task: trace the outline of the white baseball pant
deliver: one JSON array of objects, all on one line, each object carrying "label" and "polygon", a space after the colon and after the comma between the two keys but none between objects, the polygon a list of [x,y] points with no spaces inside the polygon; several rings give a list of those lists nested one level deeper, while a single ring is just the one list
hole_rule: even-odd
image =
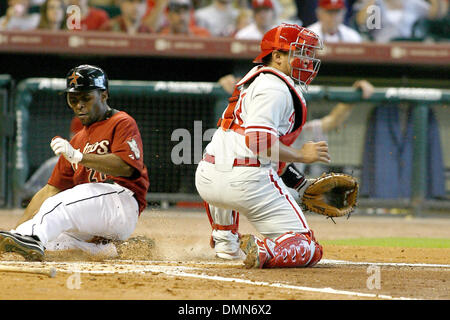
[{"label": "white baseball pant", "polygon": [[[309,227],[301,209],[275,171],[268,165],[257,167],[233,167],[228,170],[224,170],[215,164],[201,161],[198,166],[196,173],[196,187],[200,195],[208,204],[212,220],[219,225],[230,225],[234,223],[232,214],[234,210],[246,216],[255,229],[265,237],[273,239],[289,231],[300,233],[306,233],[310,231]],[[214,230],[212,234],[216,252],[224,252],[232,254],[238,250],[239,246],[238,236],[230,231]]]},{"label": "white baseball pant", "polygon": [[[132,233],[136,226],[138,218],[138,204],[130,190],[116,184],[100,183],[85,183],[61,192],[47,199],[42,205],[38,213],[31,219],[18,226],[13,232],[25,235],[35,235],[39,237],[44,247],[66,249],[76,248],[83,249],[81,245],[75,242],[82,240],[86,241],[92,239],[93,235],[115,240],[126,240]],[[75,241],[71,244],[67,242],[68,237],[63,235],[70,235]],[[64,245],[58,245],[58,239],[65,241]]]}]

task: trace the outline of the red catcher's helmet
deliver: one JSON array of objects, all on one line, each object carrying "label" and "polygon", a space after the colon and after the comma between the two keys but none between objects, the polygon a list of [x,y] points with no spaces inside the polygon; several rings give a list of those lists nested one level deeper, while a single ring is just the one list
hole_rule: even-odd
[{"label": "red catcher's helmet", "polygon": [[263,58],[271,53],[275,50],[289,52],[289,61],[291,61],[291,78],[298,82],[302,88],[306,90],[308,86],[317,74],[320,66],[320,59],[315,58],[316,50],[322,49],[322,42],[317,34],[306,28],[291,24],[283,24],[270,30],[265,34],[260,44],[261,52],[259,56],[254,59],[253,63],[261,63]]}]

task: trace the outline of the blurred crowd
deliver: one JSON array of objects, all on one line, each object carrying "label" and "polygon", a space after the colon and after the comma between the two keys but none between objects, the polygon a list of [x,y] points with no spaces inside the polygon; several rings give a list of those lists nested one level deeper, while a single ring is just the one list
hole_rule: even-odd
[{"label": "blurred crowd", "polygon": [[260,40],[265,32],[281,22],[298,24],[313,30],[326,42],[361,42],[366,41],[385,42],[406,40],[421,41],[448,41],[450,34],[449,0],[7,0],[0,8],[0,30],[33,30],[37,29],[79,31],[97,31],[120,32],[131,34],[146,33],[173,34],[202,37],[234,37],[239,39]]}]

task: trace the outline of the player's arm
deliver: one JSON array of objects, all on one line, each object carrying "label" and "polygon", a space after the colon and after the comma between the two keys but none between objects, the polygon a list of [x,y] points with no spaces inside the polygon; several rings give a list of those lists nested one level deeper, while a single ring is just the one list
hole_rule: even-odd
[{"label": "player's arm", "polygon": [[271,146],[267,150],[267,155],[272,161],[310,163],[319,162],[330,163],[331,160],[328,151],[328,145],[326,141],[312,142],[308,142],[303,145],[301,149],[296,149],[285,145],[278,140]]},{"label": "player's arm", "polygon": [[129,177],[133,174],[135,169],[115,154],[111,153],[99,155],[100,154],[83,154],[78,150],[74,149],[68,141],[59,137],[55,137],[51,143],[51,147],[56,155],[62,155],[73,165],[81,164],[86,167],[96,170],[107,175]]},{"label": "player's arm", "polygon": [[120,176],[125,177],[129,177],[133,175],[135,169],[124,161],[118,156],[112,153],[99,155],[100,154],[84,154],[82,159],[79,163],[86,167],[91,168],[99,172],[116,177]]},{"label": "player's arm", "polygon": [[246,133],[246,145],[253,153],[259,157],[269,159],[275,162],[299,162],[306,163],[321,162],[330,163],[330,157],[328,151],[328,145],[326,141],[312,142],[307,142],[299,149],[293,148],[282,143],[276,136],[271,133],[260,131],[254,131]]},{"label": "player's arm", "polygon": [[315,142],[309,142],[303,145],[301,149],[293,148],[282,143],[278,138],[279,134],[276,128],[279,128],[280,119],[288,114],[282,115],[283,111],[279,105],[287,105],[287,100],[290,99],[290,93],[282,90],[267,89],[259,92],[255,95],[251,105],[249,107],[249,119],[245,131],[245,141],[247,146],[253,153],[259,157],[269,159],[275,162],[294,162],[311,163],[319,161],[329,163],[330,159],[328,152],[328,146],[325,141]]},{"label": "player's arm", "polygon": [[[344,123],[348,118],[351,114],[354,104],[343,103],[341,102],[336,105],[329,114],[322,118],[321,119],[321,123],[323,132],[327,132],[332,130],[338,127]],[[367,99],[373,94],[374,90],[373,85],[369,82],[365,80],[359,80],[354,82],[352,86],[353,88],[361,90],[363,99]]]},{"label": "player's arm", "polygon": [[340,126],[350,115],[352,111],[354,105],[352,104],[342,103],[338,103],[332,110],[330,113],[321,119],[321,123],[323,132],[327,132],[332,130]]},{"label": "player's arm", "polygon": [[227,74],[219,79],[218,82],[227,93],[232,94],[235,86],[238,81],[234,75],[232,74]]},{"label": "player's arm", "polygon": [[61,190],[51,185],[47,184],[43,188],[38,191],[33,197],[24,212],[24,213],[17,223],[16,227],[34,217],[34,216],[39,210],[45,200],[55,195],[61,191]]}]

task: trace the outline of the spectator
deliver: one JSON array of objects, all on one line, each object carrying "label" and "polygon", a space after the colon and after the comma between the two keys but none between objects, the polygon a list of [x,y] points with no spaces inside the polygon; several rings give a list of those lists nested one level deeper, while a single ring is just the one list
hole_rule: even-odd
[{"label": "spectator", "polygon": [[169,0],[147,0],[147,10],[144,16],[143,21],[146,26],[152,30],[160,30],[161,26],[167,25],[168,23],[165,18],[164,11],[167,7]]},{"label": "spectator", "polygon": [[[439,19],[445,16],[448,11],[448,0],[431,0],[427,1],[423,0],[362,0],[355,4],[356,22],[361,30],[366,32],[377,42],[388,42],[396,38],[411,38],[414,24],[419,20],[424,18],[431,19]],[[375,13],[371,10],[371,6],[375,6],[379,9],[381,21],[377,22]]]},{"label": "spectator", "polygon": [[29,14],[30,0],[8,0],[8,6],[6,10],[6,14],[0,18],[0,30],[34,30],[38,26],[41,14],[37,13]]},{"label": "spectator", "polygon": [[143,17],[145,13],[147,2],[146,4],[146,0],[119,0],[118,2],[121,12],[121,14],[107,21],[100,29],[104,31],[120,32],[124,32],[129,34],[144,33],[148,33],[152,31],[143,23]]},{"label": "spectator", "polygon": [[355,24],[354,17],[355,14],[354,9],[354,5],[360,0],[346,0],[346,14],[344,20],[344,24],[347,25],[355,27],[357,27],[353,25]]},{"label": "spectator", "polygon": [[318,7],[316,10],[316,14],[318,18],[317,22],[309,26],[308,28],[316,33],[325,42],[353,42],[358,43],[362,41],[362,39],[358,32],[343,24],[346,11],[345,0],[319,0]]},{"label": "spectator", "polygon": [[66,12],[65,0],[46,0],[41,7],[40,10],[41,15],[39,24],[37,29],[58,30],[66,29],[66,18],[65,20]]},{"label": "spectator", "polygon": [[252,7],[254,15],[254,22],[249,25],[236,33],[235,38],[239,39],[254,40],[261,40],[265,33],[276,25],[276,18],[275,14],[274,7],[272,0],[252,0]]},{"label": "spectator", "polygon": [[218,82],[227,93],[231,95],[233,93],[235,86],[237,83],[241,78],[237,78],[232,74],[228,74],[226,75],[221,77],[218,81]]},{"label": "spectator", "polygon": [[80,26],[81,30],[85,31],[98,30],[109,20],[109,15],[105,10],[88,6],[88,0],[68,0],[68,5],[74,5],[79,7],[81,12],[81,17]]},{"label": "spectator", "polygon": [[90,0],[89,2],[91,6],[104,6],[102,7],[111,6],[116,6],[118,4],[119,0]]},{"label": "spectator", "polygon": [[244,7],[239,9],[239,13],[236,20],[235,34],[252,23],[253,21],[253,11],[248,8]]},{"label": "spectator", "polygon": [[191,0],[170,0],[168,6],[167,18],[168,18],[169,25],[164,28],[160,31],[160,34],[178,34],[196,36],[207,37],[211,35],[208,30],[204,28],[199,27],[191,23],[191,9],[192,5]]},{"label": "spectator", "polygon": [[195,19],[198,26],[206,28],[212,36],[225,37],[233,36],[231,35],[235,32],[236,24],[236,20],[240,10],[234,8],[232,5],[232,0],[213,0],[212,4],[208,6],[198,9],[195,14]]},{"label": "spectator", "polygon": [[315,11],[317,7],[317,4],[318,0],[295,0],[295,1],[297,7],[297,11],[298,19],[299,19],[303,22],[303,26],[307,26],[317,21],[317,19]]},{"label": "spectator", "polygon": [[281,21],[286,22],[292,23],[293,22],[297,22],[301,21],[298,17],[297,5],[296,4],[294,0],[278,0],[279,2],[280,7],[281,11],[279,15],[278,13],[277,15]]}]

